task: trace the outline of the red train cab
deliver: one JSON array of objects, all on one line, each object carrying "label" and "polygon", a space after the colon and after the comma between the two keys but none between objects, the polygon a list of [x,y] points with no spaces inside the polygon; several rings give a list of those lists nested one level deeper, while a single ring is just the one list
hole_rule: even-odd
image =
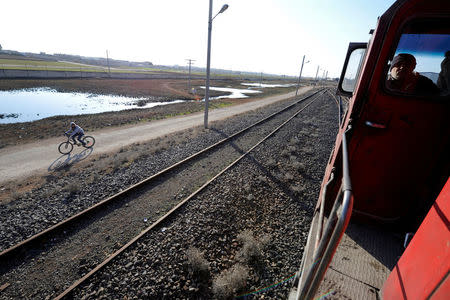
[{"label": "red train cab", "polygon": [[338,88],[342,103],[346,107],[334,148],[327,166],[298,277],[298,283],[291,293],[291,299],[315,299],[322,296],[336,299],[450,299],[450,99],[450,1],[422,0],[396,1],[381,17],[369,43],[350,43]]}]

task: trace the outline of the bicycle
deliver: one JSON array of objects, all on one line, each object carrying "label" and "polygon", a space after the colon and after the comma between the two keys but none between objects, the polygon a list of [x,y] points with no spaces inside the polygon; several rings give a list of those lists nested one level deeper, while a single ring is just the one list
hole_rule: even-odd
[{"label": "bicycle", "polygon": [[[74,143],[70,138],[71,137],[67,134],[64,134],[67,136],[67,140],[66,142],[62,142],[58,147],[59,152],[62,154],[66,154],[70,153],[73,149]],[[90,136],[82,135],[84,136],[80,139],[85,143],[84,147],[86,148],[90,148],[94,146],[95,142],[95,141],[94,137]]]}]

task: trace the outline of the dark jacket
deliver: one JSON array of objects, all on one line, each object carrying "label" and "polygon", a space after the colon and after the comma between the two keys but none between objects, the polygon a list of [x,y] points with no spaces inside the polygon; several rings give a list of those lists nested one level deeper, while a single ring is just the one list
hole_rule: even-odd
[{"label": "dark jacket", "polygon": [[403,82],[395,79],[389,75],[387,82],[387,87],[392,90],[396,90],[404,93],[413,94],[423,95],[428,94],[435,94],[439,93],[438,87],[434,84],[432,80],[418,73],[413,73],[415,74]]}]

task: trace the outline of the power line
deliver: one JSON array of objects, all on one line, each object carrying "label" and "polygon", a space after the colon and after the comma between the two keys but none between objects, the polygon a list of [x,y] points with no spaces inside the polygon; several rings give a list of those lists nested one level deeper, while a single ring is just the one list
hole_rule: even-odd
[{"label": "power line", "polygon": [[189,67],[189,71],[188,84],[188,88],[190,94],[191,92],[191,68],[192,62],[196,61],[192,59],[184,59],[188,61]]}]

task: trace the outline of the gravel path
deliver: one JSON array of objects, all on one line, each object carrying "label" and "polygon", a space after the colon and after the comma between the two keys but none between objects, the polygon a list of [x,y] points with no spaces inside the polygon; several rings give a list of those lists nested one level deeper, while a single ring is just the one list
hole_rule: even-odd
[{"label": "gravel path", "polygon": [[[207,249],[190,242],[202,251],[210,262],[209,274],[199,282],[186,264],[185,252],[188,246],[185,241],[196,241],[196,236],[180,236],[181,242],[169,242],[172,235],[161,232],[167,239],[168,250],[175,247],[180,254],[174,256],[181,260],[182,268],[178,271],[184,274],[177,282],[182,291],[179,297],[184,298],[190,295],[210,298],[212,278],[220,271],[233,265],[233,259],[228,263],[217,262],[212,253],[224,246],[228,253],[237,252],[243,243],[236,239],[240,226],[251,229],[257,240],[263,232],[272,235],[273,231],[270,218],[277,219],[277,215],[291,217],[297,213],[300,219],[307,220],[311,204],[299,204],[294,200],[303,197],[309,201],[315,202],[323,170],[337,130],[336,111],[334,102],[330,99],[311,110],[309,117],[299,117],[295,119],[303,126],[290,130],[281,138],[274,138],[275,143],[268,142],[269,148],[255,152],[255,159],[241,164],[223,177],[221,184],[211,188],[211,194],[202,200],[197,201],[208,203],[198,206],[207,210],[195,208],[195,204],[190,204],[186,208],[193,207],[192,226],[185,234],[199,230],[200,240],[208,244]],[[2,237],[1,246],[14,243],[17,236],[26,237],[35,231],[54,223],[93,203],[93,199],[103,198],[114,193],[132,183],[136,182],[219,139],[252,123],[287,103],[278,103],[260,110],[227,120],[221,124],[215,124],[214,129],[200,134],[197,138],[170,148],[150,158],[139,158],[124,168],[119,168],[115,172],[106,174],[95,174],[89,170],[82,174],[72,174],[72,178],[49,178],[47,187],[35,190],[22,199],[1,206],[2,223],[14,229]],[[151,289],[130,290],[123,293],[141,298],[146,294],[138,294],[146,291],[157,298],[166,294],[172,298],[172,289],[176,290],[169,280],[169,291],[159,284],[155,278],[168,278],[162,275],[153,277],[155,281]],[[221,207],[233,207],[237,212],[223,212],[223,220],[215,225],[216,217],[205,220],[201,218],[219,209],[215,208],[215,202]],[[114,280],[109,282],[102,288],[93,284],[92,288],[82,292],[83,296],[99,292],[108,294],[108,285],[111,289],[108,298],[115,294]],[[53,194],[49,191],[58,190],[73,180],[83,182],[82,187],[76,192],[67,191]],[[249,267],[251,276],[248,282],[258,287],[260,283],[275,279],[254,274],[255,270]],[[242,200],[250,215],[244,217],[251,219],[238,226],[242,221],[238,214],[244,213],[238,205]],[[204,225],[210,224],[218,232],[209,237],[218,238],[220,242],[202,238],[216,231]],[[146,274],[164,274],[149,265],[151,270],[141,271]],[[225,224],[231,231],[226,237],[218,230],[223,228]],[[299,227],[304,227],[298,221],[293,225],[293,239]],[[298,264],[289,260],[288,264],[295,273]],[[297,251],[302,248],[303,238],[297,240]],[[97,176],[92,182],[84,182],[83,178]],[[297,261],[301,256],[301,251],[291,258]],[[252,212],[249,208],[253,209],[258,198],[258,210]],[[45,298],[45,295],[33,295],[28,298]],[[80,266],[80,275],[84,273],[87,266]],[[313,116],[320,109],[324,109],[324,114]],[[271,272],[280,280],[281,273]],[[204,202],[210,199],[215,199],[214,203]],[[301,229],[302,235],[307,233],[306,229]],[[221,204],[220,199],[230,199]],[[253,226],[245,226],[249,221]],[[213,269],[214,262],[219,265]],[[183,276],[185,282],[180,286]],[[271,199],[278,205],[272,205]],[[289,232],[284,238],[290,238]],[[273,253],[266,249],[264,253]],[[258,217],[263,212],[264,218]],[[278,271],[276,262],[274,268]],[[260,203],[259,199],[266,199]]]}]

